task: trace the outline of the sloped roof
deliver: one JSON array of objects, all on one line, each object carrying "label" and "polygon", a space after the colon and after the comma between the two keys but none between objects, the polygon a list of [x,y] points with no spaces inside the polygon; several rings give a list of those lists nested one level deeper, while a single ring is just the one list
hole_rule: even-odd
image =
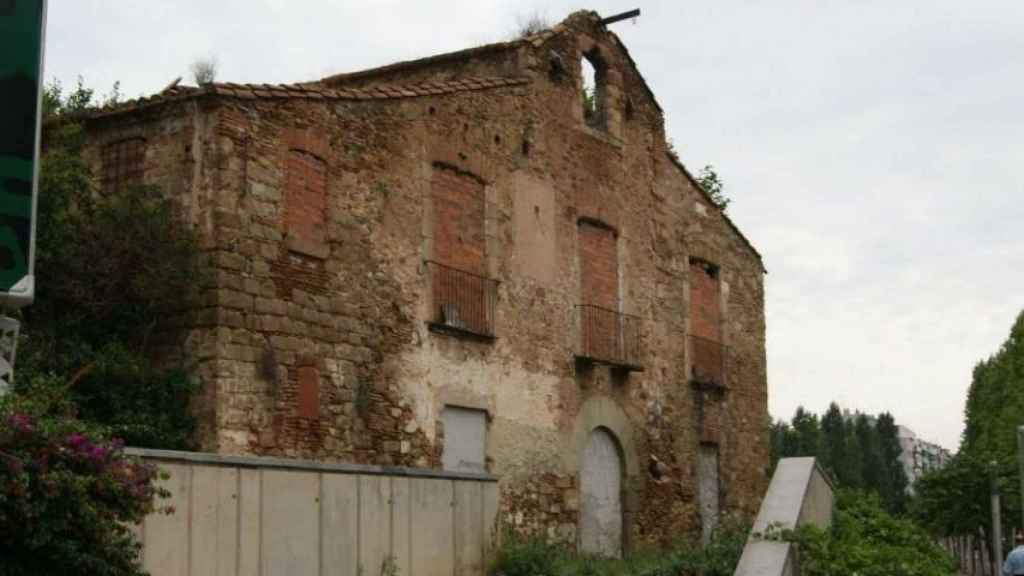
[{"label": "sloped roof", "polygon": [[[666,156],[670,161],[684,176],[698,192],[702,195],[707,202],[713,206],[717,206],[715,202],[708,193],[697,180],[674,154],[666,152]],[[720,215],[728,226],[754,254],[762,265],[762,272],[768,273],[763,263],[763,258],[759,252],[726,214],[724,211],[716,207]]]},{"label": "sloped roof", "polygon": [[576,19],[588,19],[601,28],[615,43],[625,56],[631,67],[635,70],[641,85],[659,112],[663,110],[624,43],[602,23],[600,17],[595,11],[579,11],[569,15],[564,21],[551,27],[520,38],[502,42],[498,42],[386,65],[352,72],[335,74],[322,78],[319,82],[328,85],[335,85],[370,79],[374,77],[397,72],[416,70],[439,64],[464,61],[480,56],[517,49],[528,45],[534,48],[539,48],[553,38],[570,30],[569,23]]},{"label": "sloped roof", "polygon": [[163,104],[211,95],[248,99],[299,99],[322,100],[385,100],[449,94],[453,93],[515,86],[528,83],[530,79],[511,77],[473,77],[440,82],[432,81],[407,85],[379,85],[363,88],[333,88],[314,83],[286,84],[257,84],[213,83],[200,86],[172,86],[152,96],[128,101],[93,111],[89,117],[101,117],[126,113]]}]

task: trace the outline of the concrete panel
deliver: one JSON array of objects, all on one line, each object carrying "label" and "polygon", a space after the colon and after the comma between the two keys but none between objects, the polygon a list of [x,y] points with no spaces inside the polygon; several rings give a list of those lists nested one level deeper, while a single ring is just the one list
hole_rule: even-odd
[{"label": "concrete panel", "polygon": [[358,517],[358,498],[359,494],[358,475],[322,474],[322,505],[321,532],[323,540],[321,559],[322,572],[323,576],[359,576],[358,567],[359,532]]},{"label": "concrete panel", "polygon": [[580,547],[585,552],[613,557],[620,557],[622,553],[622,473],[623,467],[617,442],[610,432],[603,428],[598,428],[591,433],[582,457],[583,463],[580,473],[581,490]]},{"label": "concrete panel", "polygon": [[157,576],[188,576],[190,517],[190,492],[192,469],[190,465],[174,464],[160,464],[161,469],[170,474],[170,478],[160,484],[171,492],[170,498],[161,502],[161,506],[171,506],[174,510],[173,514],[150,514],[145,520],[143,529],[146,537],[143,558],[144,569]]},{"label": "concrete panel", "polygon": [[260,518],[262,472],[258,470],[250,469],[239,469],[238,503],[239,507],[238,564],[238,576],[260,576],[261,555]]},{"label": "concrete panel", "polygon": [[[832,488],[811,457],[797,458],[785,458],[779,461],[753,527],[753,532],[764,532],[771,524],[780,528],[794,528],[809,521],[825,528],[831,521]],[[733,576],[787,576],[796,573],[795,549],[790,543],[757,539],[752,537],[747,542]]]},{"label": "concrete panel", "polygon": [[384,561],[390,556],[391,514],[390,505],[390,478],[382,476],[359,476],[359,562],[363,576],[383,576]]},{"label": "concrete panel", "polygon": [[408,478],[398,477],[392,477],[391,482],[392,545],[391,550],[399,575],[408,575],[412,573],[411,554],[411,534],[412,530],[411,505],[410,499],[411,495],[410,483],[415,481]]},{"label": "concrete panel", "polygon": [[319,475],[315,473],[268,470],[263,472],[261,532],[262,574],[311,575],[319,573],[320,544],[319,539]]},{"label": "concrete panel", "polygon": [[486,438],[487,416],[486,411],[452,406],[446,406],[442,412],[442,419],[444,430],[444,442],[442,463],[445,470],[469,472],[486,472]]},{"label": "concrete panel", "polygon": [[453,498],[453,481],[447,480],[421,479],[411,485],[411,504],[413,528],[411,542],[412,571],[409,576],[454,576],[454,551],[453,532],[454,528],[452,504]]},{"label": "concrete panel", "polygon": [[454,521],[456,528],[454,532],[455,546],[455,576],[477,576],[484,573],[484,544],[483,499],[482,488],[480,482],[466,481],[455,481],[454,486]]},{"label": "concrete panel", "polygon": [[498,483],[482,483],[483,518],[484,526],[484,540],[485,564],[499,543],[498,541],[499,535],[498,529],[499,525],[498,517],[499,499]]},{"label": "concrete panel", "polygon": [[234,576],[236,572],[237,547],[238,543],[237,470],[228,468],[192,466],[190,546],[190,576]]}]

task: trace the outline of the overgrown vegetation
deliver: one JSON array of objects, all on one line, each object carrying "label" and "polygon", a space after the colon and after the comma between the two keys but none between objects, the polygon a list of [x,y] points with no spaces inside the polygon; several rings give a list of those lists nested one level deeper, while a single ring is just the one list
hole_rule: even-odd
[{"label": "overgrown vegetation", "polygon": [[157,469],[123,455],[121,441],[109,439],[101,429],[74,419],[55,419],[34,414],[40,406],[39,401],[26,404],[16,397],[5,397],[0,405],[0,540],[0,576],[24,576],[46,574],[85,574],[105,576],[139,576],[145,574],[138,562],[139,546],[129,528],[155,509],[157,497],[167,496],[167,492],[156,487]]},{"label": "overgrown vegetation", "polygon": [[[155,486],[156,470],[122,454],[123,445],[186,449],[191,447],[194,424],[188,405],[195,385],[185,365],[155,365],[156,343],[174,342],[184,324],[185,313],[196,302],[200,253],[195,236],[174,205],[152,188],[135,186],[99,191],[83,155],[85,136],[79,119],[94,106],[94,92],[80,83],[67,93],[55,82],[44,93],[44,142],[40,168],[35,303],[24,311],[14,390],[0,402],[0,574],[87,574],[129,576],[143,574],[137,562],[138,547],[128,527],[154,509],[156,497],[167,494]],[[116,85],[103,104],[114,104],[120,96]]]},{"label": "overgrown vegetation", "polygon": [[[80,82],[67,92],[57,83],[50,83],[44,94],[44,137],[40,171],[36,258],[37,292],[35,303],[24,310],[14,393],[19,402],[35,404],[40,417],[81,420],[134,446],[189,449],[194,425],[189,409],[190,396],[195,386],[186,366],[165,362],[163,368],[154,365],[158,343],[173,342],[183,325],[186,312],[197,302],[197,285],[201,278],[197,239],[174,205],[151,187],[137,186],[101,192],[83,156],[85,138],[80,115],[94,107],[94,93]],[[116,86],[103,104],[112,104],[120,97]]]},{"label": "overgrown vegetation", "polygon": [[790,423],[779,420],[770,425],[771,466],[773,470],[779,458],[797,456],[814,456],[840,487],[878,494],[889,513],[900,514],[906,510],[907,500],[906,491],[907,479],[899,458],[901,451],[898,438],[898,429],[891,414],[885,413],[872,417],[862,413],[846,413],[836,403],[832,403],[827,411],[821,418],[799,406]]},{"label": "overgrown vegetation", "polygon": [[549,18],[537,10],[525,15],[519,15],[516,19],[517,23],[514,35],[514,38],[526,38],[547,29],[551,28],[552,24]]},{"label": "overgrown vegetation", "polygon": [[716,206],[721,210],[725,212],[732,200],[724,195],[724,182],[718,175],[713,166],[709,164],[703,167],[697,177],[697,180],[701,186],[708,194]]},{"label": "overgrown vegetation", "polygon": [[933,541],[930,535],[908,519],[893,517],[884,510],[877,495],[854,491],[839,491],[831,528],[824,530],[808,524],[794,531],[769,532],[766,537],[783,539],[795,542],[799,548],[800,572],[803,576],[836,576],[854,574],[861,576],[948,576],[956,574],[956,562]]},{"label": "overgrown vegetation", "polygon": [[704,576],[728,576],[732,575],[749,533],[750,522],[733,518],[725,518],[713,534],[710,542],[705,548],[694,542],[680,541],[666,549],[642,549],[622,559],[600,557],[576,552],[573,547],[553,541],[541,535],[521,536],[508,531],[503,535],[501,547],[497,550],[488,572],[491,576],[687,576],[700,574]]},{"label": "overgrown vegetation", "polygon": [[190,71],[196,84],[200,86],[213,83],[216,79],[219,66],[218,61],[216,57],[211,56],[197,59],[190,65]]}]

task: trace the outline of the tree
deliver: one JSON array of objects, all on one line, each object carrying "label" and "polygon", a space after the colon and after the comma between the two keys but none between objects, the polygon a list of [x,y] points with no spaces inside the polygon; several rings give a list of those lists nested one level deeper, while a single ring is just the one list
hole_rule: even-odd
[{"label": "tree", "polygon": [[854,421],[854,435],[856,442],[857,451],[861,456],[860,460],[861,470],[861,478],[865,487],[874,488],[881,495],[881,481],[884,470],[877,427],[873,425],[866,414],[858,413]]},{"label": "tree", "polygon": [[801,405],[797,410],[791,422],[794,434],[795,444],[794,456],[812,456],[816,457],[820,455],[822,446],[822,436],[817,415],[805,410]]},{"label": "tree", "polygon": [[717,173],[713,166],[709,164],[704,166],[701,170],[697,178],[698,182],[714,203],[724,213],[732,200],[724,195],[724,183]]},{"label": "tree", "polygon": [[904,511],[906,507],[908,480],[900,458],[902,451],[898,436],[898,428],[891,414],[886,411],[878,416],[876,425],[879,447],[881,470],[878,480],[878,490],[888,510],[894,513],[899,513]]},{"label": "tree", "polygon": [[37,295],[34,305],[25,309],[15,393],[26,398],[65,395],[71,402],[52,405],[65,412],[52,416],[77,417],[99,425],[129,443],[142,447],[190,448],[193,421],[188,405],[195,385],[186,366],[170,364],[160,369],[155,364],[154,340],[175,341],[198,297],[197,284],[202,281],[197,238],[175,205],[153,188],[141,186],[100,194],[83,155],[85,136],[79,119],[93,107],[93,92],[79,80],[78,86],[66,94],[58,83],[49,85],[44,93],[45,126],[40,170],[37,239]]},{"label": "tree", "polygon": [[994,355],[978,363],[973,372],[965,409],[965,428],[958,453],[945,468],[922,477],[916,484],[917,497],[913,505],[915,515],[939,534],[946,536],[988,534],[989,478],[993,476],[1002,488],[1004,534],[1011,534],[1020,522],[1020,476],[1016,452],[1016,428],[1024,423],[1024,311],[1017,316],[1006,341]]},{"label": "tree", "polygon": [[824,441],[821,462],[823,467],[832,474],[834,478],[844,485],[847,479],[843,469],[848,460],[845,426],[842,411],[836,403],[832,402],[826,412],[821,419],[822,436]]}]

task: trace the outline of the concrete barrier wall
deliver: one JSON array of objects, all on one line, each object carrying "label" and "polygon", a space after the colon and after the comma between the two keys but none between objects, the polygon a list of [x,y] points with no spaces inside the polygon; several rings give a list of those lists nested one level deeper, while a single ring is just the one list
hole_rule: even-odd
[{"label": "concrete barrier wall", "polygon": [[752,530],[752,535],[748,540],[733,576],[799,576],[799,564],[794,545],[787,542],[762,539],[756,535],[765,533],[771,527],[791,529],[809,523],[824,528],[830,526],[833,509],[833,488],[827,477],[817,465],[813,457],[783,458],[778,464]]},{"label": "concrete barrier wall", "polygon": [[486,558],[494,540],[498,502],[497,479],[487,474],[453,473],[402,468],[329,464],[273,458],[220,456],[200,453],[129,449],[129,453],[140,456],[171,474],[165,485],[173,495],[161,504],[175,507],[173,515],[151,514],[136,530],[143,544],[143,565],[154,576],[295,576],[318,575],[383,576],[483,576]]}]

